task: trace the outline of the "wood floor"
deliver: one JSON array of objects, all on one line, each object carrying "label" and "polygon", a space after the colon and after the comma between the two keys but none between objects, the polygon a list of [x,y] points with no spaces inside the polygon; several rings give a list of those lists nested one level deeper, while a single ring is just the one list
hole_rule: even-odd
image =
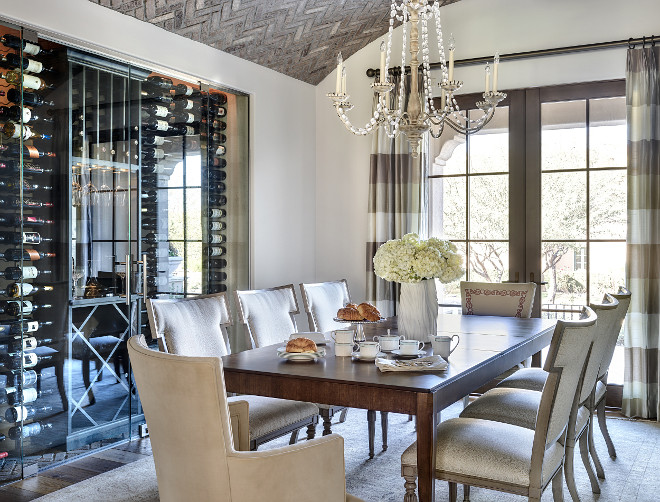
[{"label": "wood floor", "polygon": [[110,449],[98,452],[61,466],[46,470],[37,475],[0,488],[0,502],[28,502],[47,494],[76,483],[152,455],[150,439],[135,440]]}]

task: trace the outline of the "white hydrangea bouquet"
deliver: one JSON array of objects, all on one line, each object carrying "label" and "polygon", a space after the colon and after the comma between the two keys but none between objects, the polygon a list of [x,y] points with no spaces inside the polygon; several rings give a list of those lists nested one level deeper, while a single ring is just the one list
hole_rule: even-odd
[{"label": "white hydrangea bouquet", "polygon": [[417,283],[425,279],[437,278],[442,283],[449,283],[461,277],[464,273],[462,256],[457,253],[457,247],[449,241],[433,238],[421,241],[416,233],[409,233],[398,239],[388,241],[379,247],[373,259],[375,275],[388,281],[400,283]]}]

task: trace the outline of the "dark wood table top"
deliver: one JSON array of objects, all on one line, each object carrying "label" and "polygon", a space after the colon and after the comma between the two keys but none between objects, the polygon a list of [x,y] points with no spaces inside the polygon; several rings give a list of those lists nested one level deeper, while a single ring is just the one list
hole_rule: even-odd
[{"label": "dark wood table top", "polygon": [[[419,393],[436,393],[441,390],[444,397],[438,404],[440,409],[481,386],[483,382],[500,374],[549,344],[555,324],[555,320],[479,316],[439,315],[438,334],[459,334],[460,340],[458,347],[450,356],[448,370],[433,373],[411,372],[380,372],[373,362],[356,361],[349,357],[334,357],[334,343],[326,345],[326,356],[314,362],[289,362],[277,357],[276,350],[282,344],[259,348],[223,357],[224,370],[226,374],[248,374],[307,381],[310,385],[324,383],[340,383]],[[381,323],[364,326],[367,339],[391,330],[392,334],[396,333],[396,318]],[[428,343],[425,347],[429,355],[433,351]]]}]

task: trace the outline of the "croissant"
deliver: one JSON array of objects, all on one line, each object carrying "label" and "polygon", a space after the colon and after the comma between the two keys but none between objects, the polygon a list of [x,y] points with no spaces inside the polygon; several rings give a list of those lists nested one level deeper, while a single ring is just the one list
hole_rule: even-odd
[{"label": "croissant", "polygon": [[360,321],[364,319],[360,313],[356,308],[349,307],[345,307],[338,310],[337,315],[338,318],[351,321]]},{"label": "croissant", "polygon": [[286,346],[286,352],[300,353],[311,352],[317,352],[318,348],[314,341],[310,339],[301,337],[290,340]]},{"label": "croissant", "polygon": [[358,307],[358,311],[362,317],[371,322],[379,321],[380,317],[380,312],[372,305],[368,303],[361,303]]}]

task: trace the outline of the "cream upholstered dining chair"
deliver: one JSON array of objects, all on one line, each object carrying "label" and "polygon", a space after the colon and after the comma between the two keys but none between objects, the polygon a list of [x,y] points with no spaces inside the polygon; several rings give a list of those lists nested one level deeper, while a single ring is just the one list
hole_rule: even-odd
[{"label": "cream upholstered dining chair", "polygon": [[[591,431],[592,423],[590,410],[593,406],[594,392],[601,362],[608,345],[608,335],[617,319],[619,302],[610,295],[605,295],[603,303],[589,305],[597,317],[597,323],[594,329],[594,340],[588,359],[583,379],[578,391],[578,405],[570,417],[566,440],[565,473],[567,485],[574,501],[579,502],[573,467],[575,445],[579,442],[583,462],[589,476],[593,493],[600,493],[600,488],[589,459],[590,452],[596,466],[601,465],[593,444]],[[461,417],[486,419],[534,429],[536,423],[541,394],[541,391],[499,386],[489,391],[472,403],[461,413]]]},{"label": "cream upholstered dining chair", "polygon": [[[147,307],[151,331],[158,341],[159,347],[163,352],[186,356],[219,357],[232,353],[226,327],[232,323],[226,293],[219,293],[178,299],[147,299]],[[257,396],[244,395],[227,398],[231,411],[234,406],[248,408],[249,420],[244,425],[249,437],[249,450],[256,450],[261,444],[284,435],[291,434],[290,444],[296,444],[299,432],[302,428],[307,427],[307,439],[314,438],[319,409],[311,403]]]},{"label": "cream upholstered dining chair", "polygon": [[[340,323],[333,320],[337,315],[338,309],[345,307],[350,301],[350,295],[347,282],[344,278],[340,280],[317,283],[301,283],[300,288],[304,306],[307,316],[310,330],[320,332],[327,333],[334,330],[346,328],[346,323]],[[331,420],[333,415],[341,411],[340,422],[345,420],[347,409],[342,407],[318,404],[324,427],[323,435],[331,433]],[[374,458],[375,430],[376,412],[369,409],[367,413],[368,425],[369,457]],[[380,412],[381,422],[382,444],[383,450],[387,450],[388,412]]]},{"label": "cream upholstered dining chair", "polygon": [[[476,418],[454,418],[441,423],[437,430],[435,478],[449,481],[450,502],[455,502],[457,497],[457,483],[523,495],[530,501],[539,501],[544,490],[551,482],[555,502],[563,501],[563,478],[564,446],[570,414],[577,406],[577,390],[584,374],[586,361],[594,338],[596,315],[586,306],[583,318],[577,321],[558,321],[553,335],[545,365],[548,377],[540,399],[534,430],[506,423]],[[405,479],[406,502],[416,502],[415,488],[417,473],[417,444],[413,443],[402,455],[402,474]]]},{"label": "cream upholstered dining chair", "polygon": [[[606,346],[603,351],[594,392],[594,398],[589,407],[590,421],[593,421],[593,415],[597,414],[599,425],[607,445],[610,458],[616,458],[616,452],[607,428],[605,413],[606,391],[607,374],[612,360],[616,344],[630,303],[631,294],[625,287],[620,287],[618,293],[610,295],[618,301],[615,318],[607,330],[603,324],[600,329],[599,335],[605,337]],[[499,386],[527,389],[540,391],[543,387],[548,374],[539,368],[526,368],[501,381]],[[594,461],[598,477],[604,479],[604,471],[598,459],[594,454]],[[593,437],[593,428],[589,428],[589,437],[590,451],[595,452]]]},{"label": "cream upholstered dining chair", "polygon": [[[128,340],[128,349],[139,394],[149,428],[157,477],[160,500],[164,502],[180,502],[186,500],[208,502],[221,500],[231,502],[252,502],[256,500],[283,500],[343,502],[360,500],[346,494],[343,438],[334,435],[262,452],[236,450],[235,421],[230,419],[221,359],[217,357],[189,357],[154,351],[147,347],[142,336],[134,336]],[[182,437],[181,420],[182,410],[187,410],[185,432]],[[246,408],[242,420],[247,419]]]},{"label": "cream upholstered dining chair", "polygon": [[460,281],[462,315],[469,315],[500,316],[527,318],[531,317],[531,315],[536,287],[536,283],[489,283]]}]

